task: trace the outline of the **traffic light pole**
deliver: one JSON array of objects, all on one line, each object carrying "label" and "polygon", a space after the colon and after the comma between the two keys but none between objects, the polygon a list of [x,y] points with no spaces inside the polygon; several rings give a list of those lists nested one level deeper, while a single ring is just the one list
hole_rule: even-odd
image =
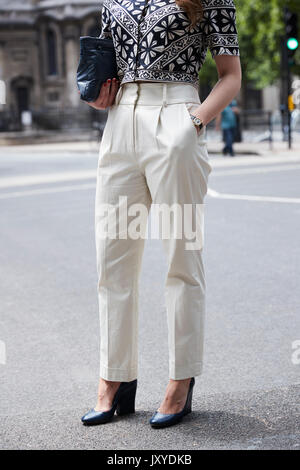
[{"label": "traffic light pole", "polygon": [[289,108],[289,97],[291,93],[291,76],[290,67],[288,63],[287,74],[287,100],[286,98],[287,105],[287,109],[288,129],[288,148],[291,149],[292,147],[292,138],[291,115],[291,111]]},{"label": "traffic light pole", "polygon": [[282,81],[281,103],[282,120],[282,124],[283,138],[288,141],[288,148],[291,149],[292,147],[291,116],[288,104],[288,98],[290,93],[291,87],[291,77],[289,63],[287,47],[286,46],[287,36],[283,36],[281,44],[281,59]]},{"label": "traffic light pole", "polygon": [[[298,34],[299,36],[298,21],[298,15],[285,6],[284,9],[285,34],[282,43],[281,52],[282,50],[282,69],[283,73],[282,90],[282,103],[283,101],[282,109],[284,121],[284,133],[287,137],[289,149],[293,148],[292,147],[291,111],[293,110],[291,94],[291,68],[294,63],[294,55],[299,45]],[[287,126],[285,126],[285,121],[287,121]],[[286,133],[285,127],[287,127],[287,131]]]}]

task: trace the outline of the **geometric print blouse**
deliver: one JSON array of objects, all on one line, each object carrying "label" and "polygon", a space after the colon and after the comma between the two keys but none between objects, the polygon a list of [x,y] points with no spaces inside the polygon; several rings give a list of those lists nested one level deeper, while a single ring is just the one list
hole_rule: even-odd
[{"label": "geometric print blouse", "polygon": [[213,58],[217,55],[240,55],[236,25],[236,12],[233,0],[202,0],[203,8],[203,18],[191,29],[189,19],[183,8],[178,6],[174,0],[104,0],[101,15],[101,38],[112,38],[115,48],[119,79],[121,84],[141,80],[167,82],[187,82],[193,84],[198,90],[199,82],[198,74],[204,62],[209,49]]}]

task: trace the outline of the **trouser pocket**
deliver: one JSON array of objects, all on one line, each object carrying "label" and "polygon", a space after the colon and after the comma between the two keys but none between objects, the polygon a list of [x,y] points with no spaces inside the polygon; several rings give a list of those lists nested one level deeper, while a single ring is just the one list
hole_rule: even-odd
[{"label": "trouser pocket", "polygon": [[199,107],[200,103],[194,102],[184,102],[183,104],[185,112],[186,115],[189,121],[191,126],[193,126],[194,129],[197,137],[204,134],[205,130],[205,126],[202,127],[202,129],[198,130],[194,124],[191,118],[191,114],[194,114],[198,107]]}]

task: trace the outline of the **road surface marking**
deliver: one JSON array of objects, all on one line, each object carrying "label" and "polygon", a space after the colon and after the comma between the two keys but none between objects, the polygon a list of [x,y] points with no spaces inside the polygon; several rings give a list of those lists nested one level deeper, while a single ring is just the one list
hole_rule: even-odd
[{"label": "road surface marking", "polygon": [[[78,181],[86,179],[96,179],[96,170],[91,170],[67,172],[53,173],[47,174],[25,175],[0,179],[0,188],[6,188],[24,186],[30,186],[71,181]],[[212,175],[215,176],[238,175],[243,174],[255,174],[273,172],[277,172],[295,170],[300,170],[300,164],[285,165],[272,165],[263,167],[230,169],[223,171],[213,171]]]},{"label": "road surface marking", "polygon": [[96,170],[84,170],[86,171],[81,171],[65,172],[45,174],[27,175],[12,177],[8,177],[0,180],[0,188],[5,188],[21,186],[28,186],[66,181],[72,181],[96,178]]},{"label": "road surface marking", "polygon": [[[278,156],[270,157],[254,156],[246,157],[248,156],[230,158],[232,157],[225,158],[223,157],[211,157],[210,161],[215,168],[225,168],[229,167],[242,166],[246,167],[256,165],[267,165],[278,164],[282,163],[285,164],[300,163],[300,158],[297,156],[291,156],[285,155],[280,157]],[[212,154],[214,152],[208,152]]]},{"label": "road surface marking", "polygon": [[220,176],[233,175],[252,174],[256,174],[273,172],[277,172],[295,170],[299,170],[300,172],[300,164],[294,164],[292,165],[276,165],[267,167],[253,168],[243,168],[221,171],[214,171],[212,172],[212,176]]},{"label": "road surface marking", "polygon": [[4,341],[0,340],[0,364],[5,365],[6,363],[6,345]]},{"label": "road surface marking", "polygon": [[[89,183],[87,184],[70,185],[64,186],[59,186],[48,188],[40,189],[36,189],[0,194],[0,199],[5,199],[39,195],[46,194],[75,191],[78,190],[96,189],[96,183]],[[261,196],[247,195],[224,193],[220,193],[208,187],[207,195],[213,198],[223,199],[240,200],[244,200],[260,202],[270,202],[289,203],[300,204],[300,198],[277,197],[267,196]]]},{"label": "road surface marking", "polygon": [[268,202],[285,203],[289,203],[300,204],[300,198],[294,198],[263,196],[244,195],[238,194],[220,193],[212,189],[208,188],[207,195],[214,198],[224,199],[239,200],[243,200],[259,202]]},{"label": "road surface marking", "polygon": [[67,192],[79,190],[96,189],[96,183],[84,184],[52,187],[51,188],[39,189],[25,190],[27,191],[11,192],[5,193],[0,194],[0,199],[18,198],[19,197],[32,196],[46,194],[56,193],[63,192]]}]

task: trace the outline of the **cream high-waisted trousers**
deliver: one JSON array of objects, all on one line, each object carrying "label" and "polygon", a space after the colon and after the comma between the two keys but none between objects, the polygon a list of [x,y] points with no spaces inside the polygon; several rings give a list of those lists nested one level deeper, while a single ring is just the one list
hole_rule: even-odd
[{"label": "cream high-waisted trousers", "polygon": [[[151,205],[191,205],[195,210],[195,205],[202,205],[207,191],[207,182],[211,167],[208,159],[204,128],[199,133],[190,118],[189,112],[200,104],[198,92],[192,85],[186,83],[135,82],[122,85],[119,89],[114,103],[109,109],[100,147],[97,175],[96,208],[96,238],[100,324],[100,377],[113,381],[130,381],[138,377],[138,288],[145,237],[126,236],[126,230],[135,217],[135,208],[142,206],[148,211]],[[162,240],[168,263],[168,272],[165,285],[165,294],[168,324],[169,370],[170,378],[177,380],[200,375],[202,368],[203,334],[205,309],[205,281],[201,249],[186,249],[185,235],[181,237],[167,237]],[[128,206],[128,218],[115,223],[117,236],[103,236],[105,221],[118,219],[107,216],[107,206],[120,208],[120,195]]]}]

